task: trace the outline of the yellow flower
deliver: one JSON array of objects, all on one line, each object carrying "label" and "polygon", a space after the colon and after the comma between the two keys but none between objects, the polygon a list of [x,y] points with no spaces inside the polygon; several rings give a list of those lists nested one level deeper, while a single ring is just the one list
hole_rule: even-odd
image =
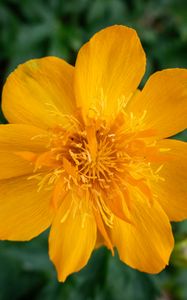
[{"label": "yellow flower", "polygon": [[104,244],[113,253],[116,246],[121,260],[133,268],[150,273],[157,273],[167,265],[173,246],[173,236],[169,221],[180,221],[187,217],[187,144],[180,141],[166,139],[187,127],[187,69],[172,69],[158,72],[151,76],[142,91],[137,89],[145,70],[145,55],[138,37],[134,30],[124,26],[112,26],[97,33],[80,50],[74,68],[60,58],[52,57],[31,60],[20,66],[9,76],[4,86],[2,108],[10,124],[0,126],[0,239],[27,241],[38,235],[51,225],[49,240],[49,256],[57,268],[59,281],[64,281],[68,275],[79,270],[85,266],[93,250]]}]

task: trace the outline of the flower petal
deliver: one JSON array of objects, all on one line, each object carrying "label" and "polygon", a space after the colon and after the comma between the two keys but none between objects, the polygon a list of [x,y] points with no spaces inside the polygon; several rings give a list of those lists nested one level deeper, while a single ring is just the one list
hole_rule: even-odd
[{"label": "flower petal", "polygon": [[54,57],[46,57],[44,58],[31,60],[19,66],[8,78],[5,84],[3,91],[2,105],[4,114],[10,123],[18,123],[31,124],[43,128],[49,128],[61,123],[66,124],[67,120],[66,118],[62,117],[62,114],[71,114],[74,109],[74,98],[72,90],[73,74],[74,68],[61,59]]},{"label": "flower petal", "polygon": [[48,145],[50,140],[50,136],[48,132],[46,131],[33,126],[17,124],[8,124],[4,125],[0,125],[0,147],[1,151],[13,151],[11,152],[20,151],[28,151],[39,152],[46,151],[46,149]]},{"label": "flower petal", "polygon": [[156,129],[158,137],[168,137],[173,135],[183,130],[187,127],[187,69],[169,69],[159,72],[157,72],[150,77],[142,91],[135,97],[129,103],[127,107],[127,112],[132,112],[135,117],[140,118],[144,112],[146,112],[145,116],[142,122],[142,126],[146,129]]},{"label": "flower petal", "polygon": [[33,166],[27,161],[15,154],[10,152],[4,152],[0,150],[0,180],[2,179],[6,179],[32,173],[33,169]]},{"label": "flower petal", "polygon": [[[162,148],[171,149],[166,153],[171,156],[171,160],[163,164],[162,168],[159,172],[159,176],[163,178],[163,180],[156,181],[152,182],[152,189],[157,196],[160,204],[168,216],[170,220],[175,221],[180,221],[187,218],[187,143],[175,140],[166,139],[158,142],[158,146]],[[152,165],[152,169],[158,169],[158,164]]]},{"label": "flower petal", "polygon": [[51,193],[45,188],[38,191],[37,181],[33,179],[34,180],[28,180],[28,176],[23,176],[16,178],[12,179],[0,180],[0,208],[0,240],[15,240],[20,241],[29,240],[38,235],[51,225],[54,211],[53,213],[52,205],[50,205],[51,197]]},{"label": "flower petal", "polygon": [[68,193],[68,196],[64,199],[62,204],[53,222],[50,234],[49,241],[49,251],[50,257],[57,269],[58,273],[58,277],[59,281],[65,281],[66,277],[72,273],[78,271],[86,265],[91,253],[95,246],[96,240],[96,225],[95,220],[93,216],[89,211],[87,207],[85,199],[77,199],[76,195],[73,195],[73,200],[71,199],[72,195]]},{"label": "flower petal", "polygon": [[133,268],[149,273],[157,273],[161,271],[168,263],[169,258],[173,247],[173,239],[171,227],[168,219],[166,215],[162,209],[156,201],[152,207],[151,207],[140,201],[136,201],[132,213],[133,225],[126,223],[118,218],[114,218],[114,225],[112,231],[113,244],[117,247],[119,254],[121,260]]},{"label": "flower petal", "polygon": [[[31,163],[28,159],[24,159],[23,154],[32,154],[36,153],[45,152],[50,140],[50,134],[46,131],[33,126],[16,124],[7,124],[5,125],[0,125],[0,171],[1,169],[0,176],[0,180],[32,173],[33,169],[33,165]],[[22,155],[19,153],[23,153]]]},{"label": "flower petal", "polygon": [[81,48],[78,54],[75,70],[75,92],[77,104],[82,110],[84,117],[91,114],[99,114],[106,119],[114,117],[121,108],[122,104],[126,103],[129,98],[137,88],[144,73],[145,69],[145,55],[139,39],[135,30],[124,26],[119,26],[115,25],[102,30],[93,36],[90,41]]}]

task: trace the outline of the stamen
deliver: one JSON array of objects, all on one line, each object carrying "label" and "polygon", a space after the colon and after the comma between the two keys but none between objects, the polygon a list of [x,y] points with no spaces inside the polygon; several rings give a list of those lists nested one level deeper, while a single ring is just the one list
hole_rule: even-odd
[{"label": "stamen", "polygon": [[[61,120],[66,120],[64,127],[60,124],[49,131],[50,141],[49,145],[46,145],[46,151],[42,153],[22,152],[17,152],[18,155],[32,163],[34,168],[33,175],[28,177],[28,180],[37,180],[37,188],[38,192],[42,189],[49,189],[52,195],[51,204],[54,209],[58,209],[64,198],[69,193],[71,203],[61,220],[62,224],[67,219],[70,213],[75,217],[77,213],[80,213],[82,218],[80,224],[83,229],[86,224],[86,220],[94,215],[99,229],[109,249],[113,252],[113,246],[109,234],[109,230],[114,226],[114,215],[133,226],[133,207],[134,195],[143,201],[147,201],[151,208],[158,196],[151,192],[151,183],[165,180],[160,174],[165,162],[171,159],[171,153],[167,154],[170,148],[159,148],[156,138],[156,132],[152,129],[145,129],[144,122],[148,111],[144,111],[142,115],[138,118],[133,113],[127,114],[123,109],[128,99],[122,96],[118,101],[118,108],[121,108],[117,116],[113,121],[109,124],[101,119],[102,112],[105,112],[106,98],[101,88],[99,100],[95,105],[90,108],[88,114],[92,114],[87,120],[85,124],[80,115],[80,110],[75,117],[74,116],[61,114],[55,106],[50,104],[45,104],[51,109],[51,113],[57,114]],[[83,202],[88,208],[86,214],[83,209]],[[153,168],[156,161],[158,166]],[[37,136],[32,138],[37,139]],[[39,135],[38,138],[43,137]]]}]

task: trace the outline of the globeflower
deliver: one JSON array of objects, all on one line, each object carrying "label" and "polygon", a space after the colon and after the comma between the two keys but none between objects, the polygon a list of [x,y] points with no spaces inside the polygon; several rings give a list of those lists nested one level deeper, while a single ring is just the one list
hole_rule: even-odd
[{"label": "globeflower", "polygon": [[57,270],[59,281],[64,281],[69,274],[78,271],[86,265],[94,249],[104,245],[114,254],[115,247],[122,261],[133,268],[149,273],[158,273],[167,265],[174,243],[170,221],[179,221],[187,218],[187,143],[167,138],[185,129],[187,122],[187,69],[170,69],[157,72],[151,76],[142,90],[137,89],[145,71],[145,54],[135,30],[124,26],[115,25],[96,33],[80,50],[74,67],[57,57],[47,57],[31,60],[19,66],[8,78],[3,88],[2,109],[10,124],[0,126],[0,240],[24,241],[30,240],[51,226],[49,237],[49,255]]}]

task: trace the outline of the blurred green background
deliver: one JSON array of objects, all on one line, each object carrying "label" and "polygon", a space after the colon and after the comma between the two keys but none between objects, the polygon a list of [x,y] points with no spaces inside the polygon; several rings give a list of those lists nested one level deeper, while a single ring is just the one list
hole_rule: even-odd
[{"label": "blurred green background", "polygon": [[[17,65],[30,59],[50,55],[60,56],[74,65],[77,52],[81,45],[86,41],[96,32],[102,28],[114,24],[122,24],[130,26],[136,29],[140,37],[147,56],[147,71],[144,78],[144,83],[149,75],[155,71],[166,68],[179,67],[187,68],[187,0],[95,0],[19,0],[0,0],[0,53],[1,89],[7,76]],[[27,243],[0,242],[0,300],[93,300],[187,300],[187,222],[173,224],[176,242],[176,247],[172,257],[170,266],[158,275],[147,275],[131,269],[120,262],[117,255],[113,258],[107,250],[102,248],[95,252],[86,268],[77,274],[70,276],[64,285],[57,282],[55,270],[48,258],[47,232]],[[176,137],[187,142],[187,135],[184,131]],[[1,112],[0,114],[0,123],[6,122]]]}]

